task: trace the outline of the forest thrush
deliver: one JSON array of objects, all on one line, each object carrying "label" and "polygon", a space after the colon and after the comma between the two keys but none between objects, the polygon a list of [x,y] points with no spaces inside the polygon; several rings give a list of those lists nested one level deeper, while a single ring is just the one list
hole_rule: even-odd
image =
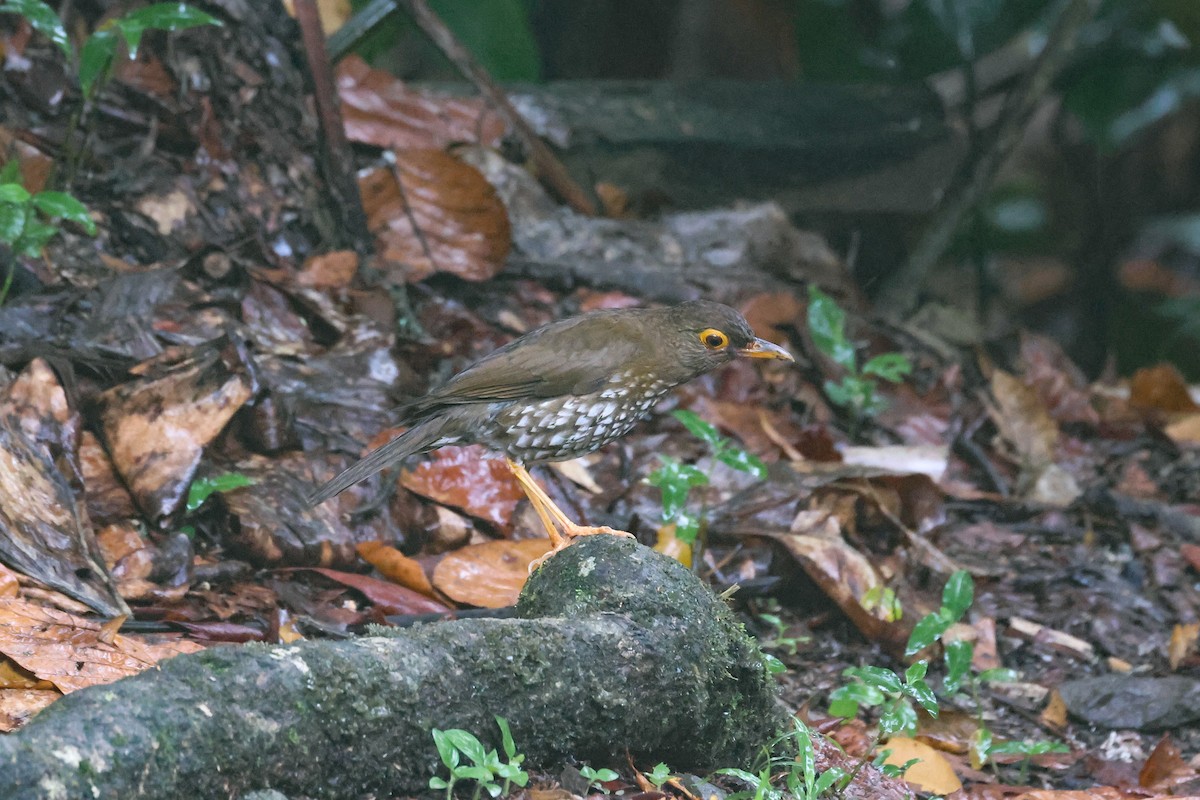
[{"label": "forest thrush", "polygon": [[319,504],[361,480],[412,455],[452,444],[478,443],[505,454],[513,472],[546,529],[556,552],[568,545],[573,537],[595,533],[630,534],[604,527],[581,526],[569,520],[528,473],[523,464],[579,458],[628,433],[668,390],[739,357],[794,360],[786,350],[756,337],[744,318],[731,307],[709,301],[693,301],[669,308],[605,310],[547,324],[494,351],[406,408],[408,430],[364,457],[317,490],[309,499],[310,506]]}]

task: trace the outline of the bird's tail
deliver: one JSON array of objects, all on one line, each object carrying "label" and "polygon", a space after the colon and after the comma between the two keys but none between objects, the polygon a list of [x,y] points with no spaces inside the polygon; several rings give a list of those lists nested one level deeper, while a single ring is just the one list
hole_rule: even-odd
[{"label": "bird's tail", "polygon": [[323,485],[307,498],[308,507],[312,507],[320,504],[360,481],[415,454],[427,451],[438,445],[439,441],[446,437],[447,421],[443,418],[424,420],[385,444],[374,450]]}]

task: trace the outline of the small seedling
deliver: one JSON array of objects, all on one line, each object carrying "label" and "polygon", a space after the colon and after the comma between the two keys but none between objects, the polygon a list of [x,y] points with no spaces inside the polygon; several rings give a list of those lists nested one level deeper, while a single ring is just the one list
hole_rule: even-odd
[{"label": "small seedling", "polygon": [[[69,194],[56,191],[29,192],[20,182],[19,163],[13,158],[0,171],[0,242],[17,254],[32,258],[38,256],[48,241],[60,232],[59,221],[66,221],[78,224],[92,236],[97,232],[85,206]],[[14,276],[14,265],[10,263],[0,287],[0,305],[7,297]]]},{"label": "small seedling", "polygon": [[210,478],[199,478],[193,481],[189,488],[185,509],[189,512],[197,511],[212,494],[224,492],[255,484],[255,479],[240,473],[224,473]]},{"label": "small seedling", "polygon": [[[906,647],[906,654],[912,656],[942,640],[945,672],[942,682],[943,692],[952,696],[965,687],[969,689],[978,711],[976,734],[970,746],[973,767],[978,768],[999,753],[1015,753],[1024,755],[1022,783],[1030,756],[1048,752],[1065,752],[1066,748],[1055,742],[1010,742],[993,745],[993,734],[983,719],[979,690],[983,684],[1016,680],[1016,672],[1001,668],[975,672],[971,667],[974,651],[973,643],[963,640],[943,641],[944,634],[963,617],[973,602],[974,586],[969,573],[961,569],[951,575],[943,589],[941,607],[920,620],[914,627]],[[860,707],[879,708],[877,742],[891,735],[913,736],[918,722],[914,701],[935,718],[940,711],[936,696],[925,680],[929,662],[920,659],[909,667],[902,678],[890,670],[873,666],[849,668],[842,673],[854,681],[831,692],[830,714],[848,718],[856,716]],[[886,768],[906,770],[912,765],[911,761],[901,767]]]},{"label": "small seedling", "polygon": [[886,407],[886,400],[877,393],[877,379],[899,384],[912,370],[912,364],[904,354],[896,352],[884,353],[868,359],[860,368],[855,346],[847,337],[845,327],[845,313],[834,300],[814,285],[810,285],[807,321],[810,334],[816,347],[844,370],[845,374],[840,382],[826,381],[823,389],[832,402],[851,411],[856,429],[862,419],[875,416]]},{"label": "small seedling", "polygon": [[[519,767],[525,758],[523,754],[518,754],[506,720],[496,716],[496,721],[501,731],[503,748],[508,759],[507,763],[501,761],[496,749],[488,750],[473,734],[461,729],[440,730],[434,728],[432,733],[437,751],[450,776],[448,780],[433,775],[429,781],[429,788],[437,790],[446,789],[446,800],[452,800],[454,786],[461,779],[475,780],[476,786],[472,799],[478,800],[481,792],[486,791],[491,798],[508,793],[513,784],[523,787],[528,783],[529,775]],[[462,763],[463,756],[471,762],[467,765]],[[503,779],[503,786],[496,780]]]},{"label": "small seedling", "polygon": [[766,613],[760,613],[757,618],[773,627],[773,634],[768,638],[760,639],[760,646],[764,649],[773,649],[792,655],[796,655],[799,645],[807,641],[807,637],[790,637],[786,635],[787,627],[780,617],[774,614]]},{"label": "small seedling", "polygon": [[608,790],[602,786],[603,783],[615,780],[620,776],[614,771],[607,768],[602,768],[598,770],[586,765],[579,767],[579,772],[588,783],[589,788],[594,785],[601,790],[604,794],[608,794]]},{"label": "small seedling", "polygon": [[[712,475],[694,466],[660,454],[661,465],[646,478],[647,482],[659,488],[662,495],[662,520],[665,525],[673,525],[676,538],[688,545],[694,545],[699,536],[703,514],[694,514],[688,511],[688,498],[692,488],[708,485]],[[767,477],[767,468],[762,461],[719,433],[715,426],[707,422],[691,411],[679,410],[671,412],[691,433],[707,444],[713,460],[761,479]]]},{"label": "small seedling", "polygon": [[649,773],[644,773],[645,778],[657,789],[662,787],[665,783],[673,777],[669,768],[664,762],[658,762]]},{"label": "small seedling", "polygon": [[[60,49],[76,73],[84,103],[72,116],[70,129],[66,138],[69,147],[91,104],[110,78],[119,43],[123,41],[131,59],[135,59],[144,33],[155,30],[179,31],[200,26],[223,24],[218,19],[183,2],[163,2],[133,10],[121,16],[107,20],[88,37],[76,52],[61,20],[55,11],[42,0],[4,0],[0,5],[0,13],[13,13],[24,17],[33,29],[45,36]],[[73,174],[78,156],[77,152],[67,159]]]},{"label": "small seedling", "polygon": [[[836,784],[842,785],[848,776],[839,768],[835,767],[818,774],[811,730],[801,721],[795,718],[793,730],[777,739],[765,748],[763,762],[755,771],[728,768],[716,770],[717,774],[733,777],[746,784],[748,788],[728,795],[727,800],[816,800],[825,794]],[[772,775],[777,770],[781,773],[783,789],[772,784]],[[795,752],[784,746],[789,740],[795,743]]]}]

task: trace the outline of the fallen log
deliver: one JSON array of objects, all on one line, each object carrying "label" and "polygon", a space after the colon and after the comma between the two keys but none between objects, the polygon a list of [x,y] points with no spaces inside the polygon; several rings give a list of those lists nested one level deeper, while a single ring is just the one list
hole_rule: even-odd
[{"label": "fallen log", "polygon": [[662,760],[676,769],[745,765],[787,721],[760,652],[722,602],[678,563],[625,539],[595,535],[552,558],[527,584],[514,619],[458,620],[338,642],[316,641],[289,646],[218,647],[173,659],[131,678],[69,694],[0,744],[0,795],[11,800],[135,796],[143,799],[228,798],[263,788],[324,799],[421,794],[441,767],[430,730],[464,727],[491,748],[500,745],[494,714],[506,718],[527,766],[555,771],[570,757],[597,766],[623,762],[626,748],[636,763],[650,765]]}]

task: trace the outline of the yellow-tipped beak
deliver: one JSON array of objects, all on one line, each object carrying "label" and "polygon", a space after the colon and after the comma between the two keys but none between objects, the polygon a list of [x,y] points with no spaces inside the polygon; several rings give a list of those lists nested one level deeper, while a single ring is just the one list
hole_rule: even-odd
[{"label": "yellow-tipped beak", "polygon": [[775,359],[791,362],[795,361],[794,357],[785,349],[761,338],[756,338],[746,347],[736,349],[736,353],[740,356],[752,358]]}]

